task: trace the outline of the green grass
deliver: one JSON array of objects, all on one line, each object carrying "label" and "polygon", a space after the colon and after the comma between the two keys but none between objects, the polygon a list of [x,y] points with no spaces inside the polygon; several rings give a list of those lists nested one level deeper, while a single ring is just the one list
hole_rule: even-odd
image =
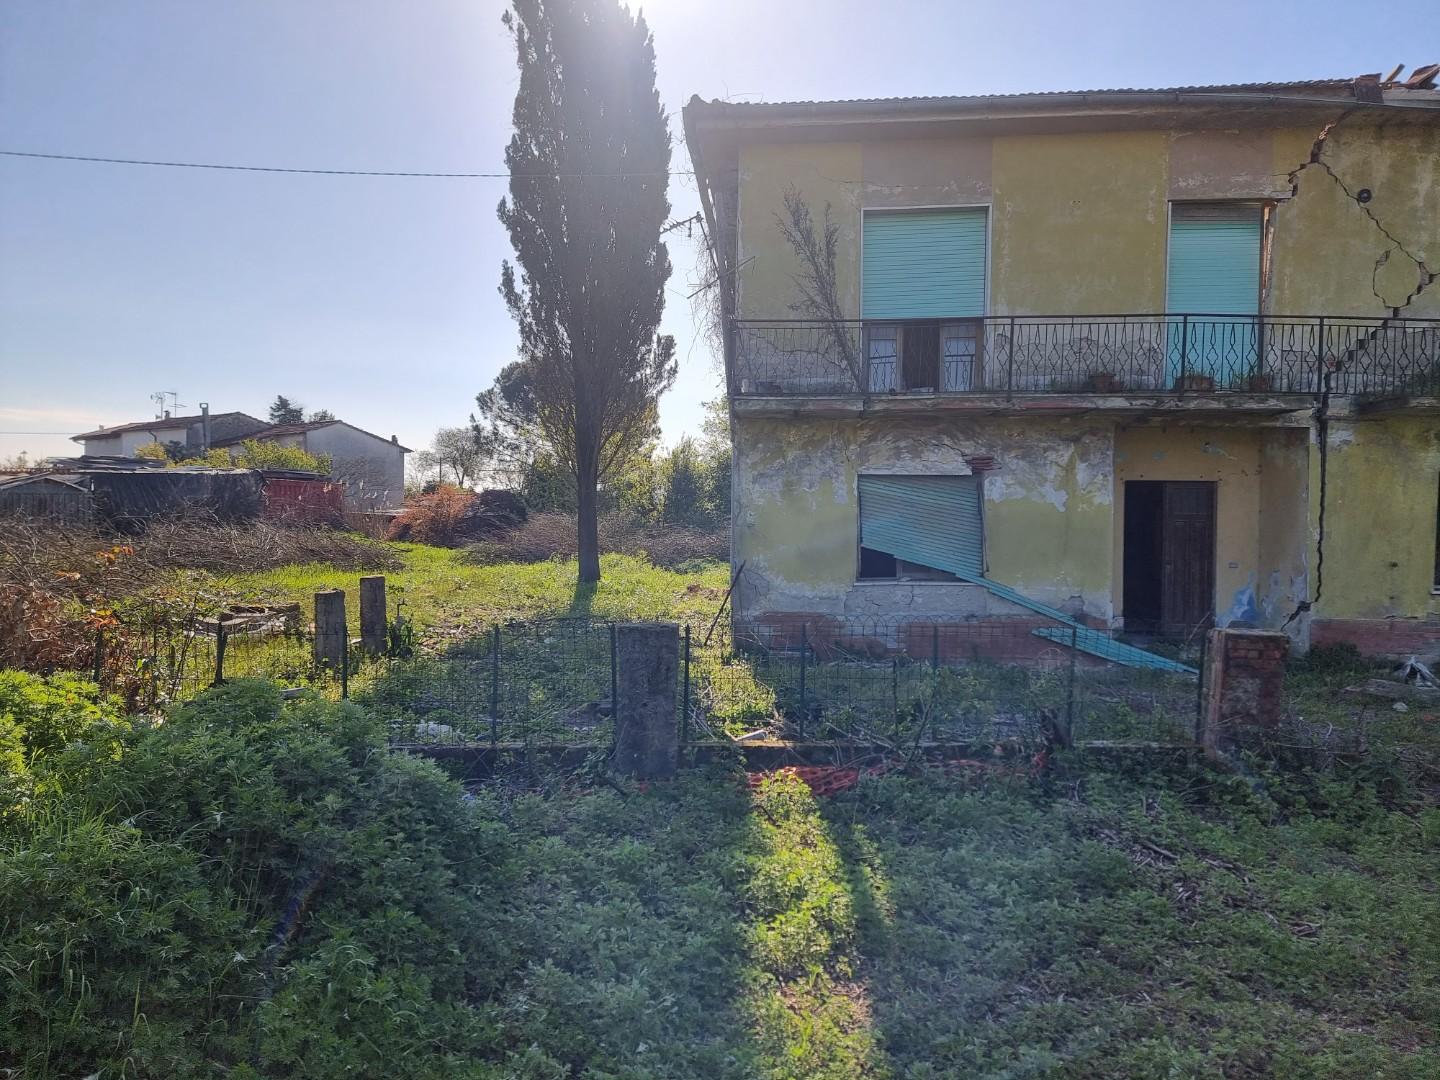
[{"label": "green grass", "polygon": [[357,708],[308,699],[284,706],[271,686],[240,682],[206,694],[161,722],[118,726],[115,706],[66,683],[23,677],[7,701],[11,751],[0,760],[0,907],[0,1064],[21,1078],[410,1076],[450,1080],[660,1080],[1225,1077],[1430,1078],[1440,1070],[1440,810],[1343,763],[1323,775],[1258,767],[1245,778],[1185,768],[1110,771],[1061,759],[1038,779],[982,767],[868,777],[841,795],[818,799],[794,776],[767,777],[751,792],[738,768],[715,766],[642,787],[586,769],[566,776],[518,770],[475,789],[469,801],[429,763],[385,749],[381,727]]},{"label": "green grass", "polygon": [[[602,581],[591,589],[577,586],[576,562],[557,560],[535,563],[476,564],[462,551],[411,544],[392,544],[404,562],[403,568],[386,574],[388,598],[392,609],[401,600],[404,614],[413,620],[423,640],[435,644],[458,641],[482,632],[497,621],[526,618],[587,615],[602,619],[660,619],[707,624],[718,608],[728,583],[728,569],[723,563],[701,562],[677,572],[660,568],[639,557],[614,553],[602,556]],[[299,602],[310,612],[315,591],[345,588],[349,601],[346,614],[358,634],[358,573],[339,571],[320,563],[218,578],[216,584],[230,597],[251,602]]]},{"label": "green grass", "polygon": [[[497,804],[527,869],[516,940],[530,961],[504,987],[501,1011],[517,1021],[514,1040],[585,1076],[827,1078],[898,1077],[1431,1077],[1440,1069],[1440,899],[1432,886],[1440,867],[1440,812],[1383,810],[1361,787],[1266,777],[1269,791],[1210,776],[1176,774],[1156,782],[1095,773],[1050,786],[1024,780],[955,779],[932,775],[871,779],[850,793],[819,801],[795,779],[774,778],[752,796],[724,778],[695,776],[642,793],[569,793]],[[1302,794],[1336,801],[1340,816],[1307,809]]]}]

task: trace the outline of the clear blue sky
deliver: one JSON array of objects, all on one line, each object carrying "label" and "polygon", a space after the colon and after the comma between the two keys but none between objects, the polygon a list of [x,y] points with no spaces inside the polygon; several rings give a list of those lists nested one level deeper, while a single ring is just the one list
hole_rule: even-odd
[{"label": "clear blue sky", "polygon": [[[435,428],[465,422],[475,395],[514,354],[515,334],[495,288],[508,241],[494,214],[504,181],[307,177],[0,159],[0,432],[69,432],[151,416],[149,393],[177,389],[182,404],[259,412],[279,392],[420,449]],[[502,172],[516,74],[498,0],[6,0],[0,7],[0,149],[320,168]],[[1381,10],[1323,0],[1174,5],[1138,0],[1101,4],[1023,0],[989,4],[831,0],[660,0],[644,8],[657,42],[660,93],[673,113],[676,169],[689,168],[677,113],[689,95],[767,100],[1192,84],[1344,76],[1440,59],[1440,9],[1425,3]],[[686,294],[697,273],[697,248],[680,233],[670,248],[675,268],[664,325],[679,340],[680,380],[661,406],[666,439],[699,429],[700,402],[719,393],[714,360],[693,331]],[[0,434],[0,454],[69,452],[63,437]],[[693,182],[678,176],[670,189],[677,218],[697,208]]]}]

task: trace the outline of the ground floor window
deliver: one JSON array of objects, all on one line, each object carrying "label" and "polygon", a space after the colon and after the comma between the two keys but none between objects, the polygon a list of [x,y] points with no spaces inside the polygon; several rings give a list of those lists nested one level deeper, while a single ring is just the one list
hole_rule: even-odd
[{"label": "ground floor window", "polygon": [[975,476],[904,476],[867,474],[858,477],[860,521],[858,577],[863,580],[930,580],[953,581],[984,575],[984,528],[980,478]]}]

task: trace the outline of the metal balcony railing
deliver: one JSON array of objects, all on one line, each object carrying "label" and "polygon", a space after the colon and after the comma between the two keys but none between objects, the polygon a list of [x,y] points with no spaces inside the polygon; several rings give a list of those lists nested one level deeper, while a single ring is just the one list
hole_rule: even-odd
[{"label": "metal balcony railing", "polygon": [[732,324],[734,366],[731,391],[739,396],[828,396],[908,394],[984,394],[1012,396],[1044,394],[1149,395],[1228,392],[1270,395],[1440,395],[1440,320],[1426,319],[1153,314],[1088,316],[1010,316],[904,321],[735,320]]}]

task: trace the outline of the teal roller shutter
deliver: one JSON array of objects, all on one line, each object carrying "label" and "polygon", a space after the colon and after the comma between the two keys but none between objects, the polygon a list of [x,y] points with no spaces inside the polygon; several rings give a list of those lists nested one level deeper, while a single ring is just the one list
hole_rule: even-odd
[{"label": "teal roller shutter", "polygon": [[1259,311],[1261,235],[1261,209],[1252,205],[1177,205],[1172,207],[1167,285],[1167,308],[1170,313],[1254,315]]},{"label": "teal roller shutter", "polygon": [[[1262,218],[1261,207],[1251,204],[1175,204],[1171,209],[1167,295],[1167,311],[1171,317],[1168,332],[1168,367],[1172,380],[1182,373],[1211,376],[1224,386],[1255,371],[1258,342],[1253,316],[1259,313]],[[1200,315],[1181,327],[1181,315]],[[1204,316],[1245,316],[1234,320]]]},{"label": "teal roller shutter", "polygon": [[983,576],[983,528],[979,478],[971,476],[860,476],[859,485],[861,545],[910,562],[961,575]]},{"label": "teal roller shutter", "polygon": [[865,212],[863,219],[862,240],[862,315],[864,319],[889,320],[970,317],[985,314],[987,211],[982,208],[947,210]]}]

